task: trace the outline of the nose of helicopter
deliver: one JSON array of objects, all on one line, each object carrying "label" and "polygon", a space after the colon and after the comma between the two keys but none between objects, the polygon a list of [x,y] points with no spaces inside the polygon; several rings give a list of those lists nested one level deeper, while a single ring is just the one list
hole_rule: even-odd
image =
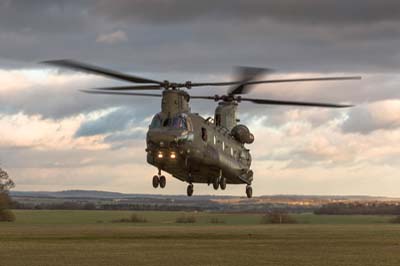
[{"label": "nose of helicopter", "polygon": [[170,130],[150,130],[147,134],[147,141],[148,143],[152,143],[157,146],[161,148],[165,147],[169,147],[174,145],[178,143],[179,141],[187,138],[188,132],[185,130],[174,129],[174,130],[168,129]]}]

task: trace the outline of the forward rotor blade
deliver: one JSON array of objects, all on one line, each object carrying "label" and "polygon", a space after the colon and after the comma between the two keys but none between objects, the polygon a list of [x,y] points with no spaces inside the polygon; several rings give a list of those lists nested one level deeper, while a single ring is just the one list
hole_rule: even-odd
[{"label": "forward rotor blade", "polygon": [[94,88],[94,90],[109,91],[117,91],[134,90],[158,90],[162,89],[162,87],[158,85],[144,85],[142,86],[126,86],[114,87],[110,87]]},{"label": "forward rotor blade", "polygon": [[241,101],[249,101],[257,104],[278,105],[302,106],[315,107],[337,108],[344,108],[353,107],[353,105],[343,104],[320,103],[318,102],[307,102],[287,101],[276,100],[266,99],[257,99],[245,98],[241,98]]},{"label": "forward rotor blade", "polygon": [[190,99],[201,99],[214,100],[216,99],[215,96],[190,96]]},{"label": "forward rotor blade", "polygon": [[135,83],[151,83],[162,84],[162,82],[131,75],[126,74],[112,70],[107,69],[92,65],[72,60],[62,59],[64,60],[57,60],[45,61],[41,63],[45,64],[71,69],[104,76]]},{"label": "forward rotor blade", "polygon": [[290,79],[277,79],[273,80],[251,81],[245,82],[239,81],[225,82],[221,82],[199,83],[192,83],[191,85],[192,87],[203,86],[219,86],[240,85],[252,85],[256,84],[275,83],[295,82],[299,82],[320,81],[325,81],[346,80],[359,80],[362,78],[359,76],[350,76],[348,77],[328,77],[312,78]]},{"label": "forward rotor blade", "polygon": [[87,90],[81,90],[82,92],[92,94],[97,94],[114,95],[118,95],[135,96],[140,96],[157,97],[162,97],[162,95],[158,94],[151,94],[141,93],[127,92],[123,92],[105,91]]}]

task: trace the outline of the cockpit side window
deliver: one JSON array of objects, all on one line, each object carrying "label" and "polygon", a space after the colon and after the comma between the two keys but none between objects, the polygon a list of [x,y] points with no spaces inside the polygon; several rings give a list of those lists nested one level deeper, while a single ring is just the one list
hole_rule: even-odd
[{"label": "cockpit side window", "polygon": [[150,128],[160,128],[162,124],[162,120],[159,114],[156,114],[153,118],[151,124],[150,123]]}]

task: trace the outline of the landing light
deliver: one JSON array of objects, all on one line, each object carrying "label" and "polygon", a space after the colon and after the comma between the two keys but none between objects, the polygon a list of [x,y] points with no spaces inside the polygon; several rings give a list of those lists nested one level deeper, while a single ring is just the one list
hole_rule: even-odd
[{"label": "landing light", "polygon": [[170,157],[171,159],[175,159],[176,157],[176,153],[175,152],[171,152]]},{"label": "landing light", "polygon": [[157,157],[161,159],[162,157],[163,159],[163,153],[161,152],[159,152],[157,156]]}]

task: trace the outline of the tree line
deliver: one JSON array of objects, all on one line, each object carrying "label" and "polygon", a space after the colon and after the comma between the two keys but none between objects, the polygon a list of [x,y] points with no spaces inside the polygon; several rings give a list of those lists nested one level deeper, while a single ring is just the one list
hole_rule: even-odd
[{"label": "tree line", "polygon": [[400,204],[397,202],[384,202],[377,201],[373,202],[343,202],[331,203],[323,205],[318,209],[314,211],[315,214],[328,215],[400,215]]}]

